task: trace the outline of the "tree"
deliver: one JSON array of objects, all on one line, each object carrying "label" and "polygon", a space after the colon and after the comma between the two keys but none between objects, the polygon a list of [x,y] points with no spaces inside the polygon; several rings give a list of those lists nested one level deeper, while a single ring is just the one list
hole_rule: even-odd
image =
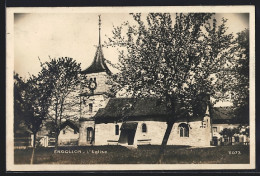
[{"label": "tree", "polygon": [[24,82],[20,76],[16,73],[14,73],[14,133],[18,130],[20,125],[23,123],[24,115],[23,102],[24,104],[22,93],[23,95],[25,83]]},{"label": "tree", "polygon": [[[218,27],[216,19],[210,20],[214,14],[195,13],[185,14],[176,14],[174,26],[172,22],[171,14],[151,13],[147,15],[146,20],[142,20],[141,14],[131,14],[136,24],[132,25],[128,22],[114,28],[113,35],[109,40],[108,46],[119,47],[119,63],[113,66],[119,69],[119,73],[112,76],[114,84],[111,89],[115,91],[124,89],[134,97],[138,97],[155,96],[166,102],[168,110],[171,114],[167,122],[167,126],[159,154],[158,163],[162,161],[164,150],[174,123],[179,118],[185,117],[200,116],[205,112],[206,108],[201,106],[193,106],[204,102],[205,105],[209,103],[208,94],[219,100],[226,98],[227,95],[222,92],[228,92],[231,88],[222,81],[229,77],[229,65],[232,61],[233,56],[230,52],[232,44],[233,34],[226,34],[226,19],[222,19],[222,22]],[[126,28],[126,33],[123,32]]]},{"label": "tree", "polygon": [[232,92],[233,103],[235,108],[235,114],[241,123],[249,124],[249,31],[250,30],[246,29],[243,31],[238,33],[237,36],[236,41],[236,45],[234,46],[234,50],[236,54],[237,57],[234,69],[234,75],[235,79]]},{"label": "tree", "polygon": [[17,128],[16,126],[22,123],[24,123],[29,130],[32,131],[34,137],[33,142],[33,146],[35,149],[36,143],[36,136],[42,125],[43,121],[46,117],[48,113],[48,109],[50,104],[50,90],[46,85],[41,82],[40,78],[35,76],[31,76],[27,81],[23,81],[21,77],[20,78],[18,74],[15,74],[14,77],[15,82],[14,85],[14,112],[15,128]]},{"label": "tree", "polygon": [[235,134],[240,134],[240,128],[224,128],[219,134],[223,136],[223,137],[227,137],[228,138],[228,142],[231,142],[230,144],[232,144],[232,138]]},{"label": "tree", "polygon": [[58,145],[58,137],[60,133],[62,123],[64,119],[72,118],[76,118],[76,115],[72,113],[77,113],[78,110],[72,109],[79,107],[78,92],[76,91],[79,85],[81,80],[79,76],[80,70],[80,64],[76,63],[77,62],[71,58],[64,57],[56,59],[52,59],[48,62],[42,63],[42,69],[40,73],[40,77],[42,78],[43,83],[49,86],[51,90],[51,96],[50,94],[51,101],[51,105],[49,109],[49,114],[53,124],[54,124],[54,130],[56,142],[55,147],[59,146]]},{"label": "tree", "polygon": [[31,158],[31,164],[33,164],[34,154],[35,149],[36,145],[36,138],[37,132],[41,129],[43,122],[46,118],[48,113],[48,109],[50,104],[50,90],[48,85],[42,83],[41,77],[31,76],[27,81],[23,81],[21,77],[20,78],[18,74],[14,74],[14,126],[14,130],[16,130],[20,124],[25,124],[28,129],[33,133],[33,148]]}]

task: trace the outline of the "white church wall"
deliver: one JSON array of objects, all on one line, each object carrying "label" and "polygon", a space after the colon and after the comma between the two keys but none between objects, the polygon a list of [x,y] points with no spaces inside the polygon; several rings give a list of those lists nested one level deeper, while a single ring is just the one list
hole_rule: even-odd
[{"label": "white church wall", "polygon": [[[138,125],[136,131],[134,142],[135,145],[143,145],[147,144],[156,145],[160,145],[162,142],[163,137],[167,126],[166,122],[152,121],[138,121]],[[146,124],[147,130],[146,132],[142,132],[142,125],[145,124]]]},{"label": "white church wall", "polygon": [[[118,141],[120,136],[121,130],[120,130],[122,123],[103,123],[99,124],[96,124],[95,127],[95,145],[116,145],[119,144],[115,141]],[[119,133],[120,134],[116,135],[116,125],[120,126],[119,127]]]},{"label": "white church wall", "polygon": [[[167,145],[178,145],[201,146],[210,146],[211,136],[211,132],[210,119],[207,115],[203,121],[199,121],[189,122],[190,127],[189,132],[189,137],[180,137],[179,127],[178,126],[182,123],[186,122],[179,122],[175,123],[171,132]],[[164,136],[167,126],[166,122],[150,121],[134,121],[138,123],[134,139],[134,145],[148,145],[146,144],[155,145],[160,145]],[[119,144],[115,141],[118,141],[120,136],[121,130],[119,131],[119,135],[115,135],[115,127],[116,123],[103,123],[101,124],[96,124],[95,129],[95,145],[113,145]],[[142,133],[142,125],[146,123],[147,131]],[[122,123],[117,123],[119,126],[119,130],[121,127]]]},{"label": "white church wall", "polygon": [[204,117],[204,122],[202,121],[193,121],[188,123],[189,127],[190,125],[189,132],[189,137],[180,137],[180,130],[179,125],[182,123],[187,123],[185,122],[179,122],[175,123],[172,130],[167,144],[170,145],[179,145],[198,146],[210,146],[211,137],[210,133],[211,129],[210,122],[210,118],[208,117]]}]

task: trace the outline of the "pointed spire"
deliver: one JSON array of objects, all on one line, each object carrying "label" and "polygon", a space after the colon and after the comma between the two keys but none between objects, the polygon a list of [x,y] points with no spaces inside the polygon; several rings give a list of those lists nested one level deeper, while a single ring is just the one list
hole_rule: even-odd
[{"label": "pointed spire", "polygon": [[99,46],[101,43],[101,15],[99,15]]},{"label": "pointed spire", "polygon": [[87,74],[92,73],[105,72],[110,75],[111,75],[111,72],[107,66],[105,62],[105,60],[102,49],[101,42],[101,15],[99,15],[99,24],[98,22],[99,28],[99,39],[97,48],[95,56],[93,61],[91,65],[86,69],[82,71],[82,73]]}]

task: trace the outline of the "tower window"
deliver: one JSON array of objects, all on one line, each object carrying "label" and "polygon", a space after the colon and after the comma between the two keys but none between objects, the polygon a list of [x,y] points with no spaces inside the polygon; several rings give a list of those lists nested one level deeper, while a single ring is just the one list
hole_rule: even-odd
[{"label": "tower window", "polygon": [[147,132],[147,126],[144,122],[142,125],[142,132],[145,133]]},{"label": "tower window", "polygon": [[63,132],[64,135],[66,133],[64,129]]},{"label": "tower window", "polygon": [[94,82],[96,82],[96,77],[94,77]]},{"label": "tower window", "polygon": [[115,125],[115,135],[119,135],[119,125]]},{"label": "tower window", "polygon": [[91,102],[89,105],[89,112],[93,112],[93,104]]}]

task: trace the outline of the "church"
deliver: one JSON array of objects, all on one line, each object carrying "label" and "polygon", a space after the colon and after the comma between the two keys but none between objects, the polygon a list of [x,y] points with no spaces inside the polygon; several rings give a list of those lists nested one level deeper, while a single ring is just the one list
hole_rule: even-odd
[{"label": "church", "polygon": [[[81,72],[88,80],[85,81],[88,83],[85,87],[81,86],[80,97],[80,115],[79,122],[75,122],[78,126],[71,123],[65,122],[68,125],[63,125],[63,133],[60,134],[59,139],[59,145],[65,145],[64,140],[68,140],[69,135],[74,139],[78,138],[78,146],[99,145],[129,145],[133,146],[144,145],[160,145],[167,127],[167,119],[169,116],[166,109],[166,105],[155,98],[133,99],[135,98],[109,98],[107,94],[109,89],[107,82],[112,73],[106,65],[102,47],[100,35],[101,29],[101,21],[99,16],[99,37],[97,49],[92,64],[87,68]],[[174,124],[167,145],[210,146],[211,136],[211,121],[208,108],[204,115],[200,117],[192,119],[180,119]],[[132,107],[127,111],[123,110],[128,107]]]},{"label": "church", "polygon": [[[118,97],[110,98],[108,94],[110,86],[107,82],[112,74],[105,62],[105,58],[103,53],[100,35],[101,29],[101,21],[99,15],[99,35],[98,44],[94,58],[91,65],[80,73],[87,78],[85,86],[81,85],[79,96],[80,98],[80,108],[79,119],[76,121],[67,121],[63,123],[58,143],[60,145],[77,145],[81,146],[98,145],[113,145],[132,146],[136,147],[139,145],[161,145],[167,126],[167,118],[171,118],[171,114],[167,113],[166,104],[158,99],[153,97],[142,98],[138,99],[125,97]],[[213,110],[209,111],[209,106],[205,107],[205,113],[200,116],[191,118],[182,118],[177,120],[174,124],[168,140],[167,145],[203,146],[210,146],[213,142],[213,129],[217,128],[221,129],[225,126],[218,122],[214,125],[214,121],[229,119],[232,116],[214,115],[216,114]],[[215,141],[216,145],[222,138],[220,135],[216,140],[216,131],[214,131]],[[227,128],[232,124],[225,124]],[[232,126],[237,127],[239,123]]]}]

